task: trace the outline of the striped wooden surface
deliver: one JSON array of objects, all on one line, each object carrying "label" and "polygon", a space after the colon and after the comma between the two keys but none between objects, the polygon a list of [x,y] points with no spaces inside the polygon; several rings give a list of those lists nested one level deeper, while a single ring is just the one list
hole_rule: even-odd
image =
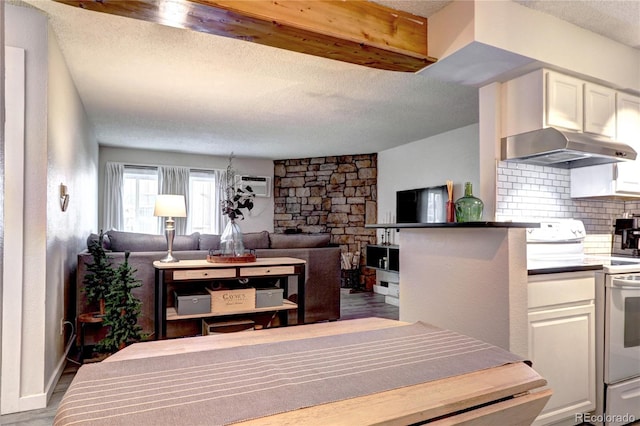
[{"label": "striped wooden surface", "polygon": [[[363,319],[233,334],[137,344],[120,351],[118,359],[82,367],[60,405],[55,425],[103,425],[153,424],[170,419],[179,419],[184,424],[196,424],[205,418],[213,424],[226,424],[253,418],[269,421],[269,416],[343,403],[355,399],[364,401],[339,414],[360,422],[369,414],[366,425],[382,421],[422,421],[496,402],[543,386],[547,382],[515,355],[497,347],[451,331],[419,323],[409,325],[392,320]],[[489,410],[480,417],[533,419],[550,396],[549,392],[511,402],[502,409]],[[366,398],[389,392],[404,395],[395,406],[386,403],[385,407],[395,414],[391,417],[370,416],[371,405]],[[433,397],[420,392],[424,387],[431,388]],[[440,396],[448,390],[450,395],[444,401]],[[453,392],[450,382],[459,381]],[[414,390],[418,396],[406,399]],[[306,423],[318,418],[311,414]],[[200,345],[184,345],[198,340]]]},{"label": "striped wooden surface", "polygon": [[[4,415],[0,416],[0,424],[5,425],[36,426],[49,426],[53,424],[53,419],[59,403],[76,373],[79,366],[72,361],[68,361],[65,371],[56,386],[53,395],[45,408],[24,412]],[[341,319],[348,319],[374,317],[394,319],[398,319],[398,307],[384,303],[384,296],[370,292],[350,293],[350,289],[341,289]]]}]

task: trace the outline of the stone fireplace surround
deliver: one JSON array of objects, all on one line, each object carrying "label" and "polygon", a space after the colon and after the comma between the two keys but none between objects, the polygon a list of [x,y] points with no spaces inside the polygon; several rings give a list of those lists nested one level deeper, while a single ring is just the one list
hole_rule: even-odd
[{"label": "stone fireplace surround", "polygon": [[343,253],[360,251],[361,255],[360,262],[360,284],[370,290],[375,282],[375,271],[365,268],[366,244],[376,244],[376,229],[366,229],[364,225],[377,223],[377,154],[320,157],[274,161],[274,232],[330,233],[332,244],[340,245]]}]

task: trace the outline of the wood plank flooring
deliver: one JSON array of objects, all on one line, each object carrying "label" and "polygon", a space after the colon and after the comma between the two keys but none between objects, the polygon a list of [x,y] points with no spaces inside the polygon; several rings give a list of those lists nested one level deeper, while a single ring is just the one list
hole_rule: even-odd
[{"label": "wood plank flooring", "polygon": [[[398,307],[384,303],[384,296],[370,292],[357,292],[351,293],[349,289],[341,289],[341,320],[369,317],[378,317],[398,320],[399,314]],[[31,411],[0,416],[0,425],[25,426],[51,426],[59,403],[75,374],[79,366],[71,361],[68,361],[63,373],[46,408]]]},{"label": "wood plank flooring", "polygon": [[399,307],[384,303],[385,297],[386,296],[371,292],[362,292],[350,293],[350,289],[341,289],[341,320],[371,317],[378,317],[399,320]]}]

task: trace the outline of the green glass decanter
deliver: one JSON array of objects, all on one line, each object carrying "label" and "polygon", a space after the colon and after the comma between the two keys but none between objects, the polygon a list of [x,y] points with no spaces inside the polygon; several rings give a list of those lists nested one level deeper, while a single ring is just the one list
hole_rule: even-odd
[{"label": "green glass decanter", "polygon": [[484,206],[483,202],[478,198],[473,195],[472,186],[472,182],[465,182],[465,195],[457,200],[455,201],[456,221],[459,222],[472,222],[481,220]]}]

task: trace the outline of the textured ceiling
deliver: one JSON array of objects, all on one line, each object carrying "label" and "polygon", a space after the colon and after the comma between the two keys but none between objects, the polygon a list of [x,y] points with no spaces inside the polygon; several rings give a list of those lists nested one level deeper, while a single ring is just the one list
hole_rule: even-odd
[{"label": "textured ceiling", "polygon": [[[86,11],[46,0],[24,0],[47,13],[91,122],[102,145],[221,155],[255,156],[275,159],[376,152],[477,122],[478,106],[477,88],[442,81],[428,73],[411,74],[382,71],[240,41],[109,15]],[[638,23],[623,26],[629,8],[637,10],[639,2],[597,1],[575,1],[517,1],[567,20],[575,19],[587,25],[595,19],[604,26],[595,32],[610,31],[605,35],[638,47]],[[450,1],[427,1],[379,0],[380,4],[428,17]],[[632,2],[623,10],[613,5]],[[611,5],[605,11],[601,10],[602,3]]]},{"label": "textured ceiling", "polygon": [[570,22],[578,26],[617,41],[628,46],[640,49],[640,0],[567,0],[563,1],[535,0],[514,0],[515,2],[539,11],[555,16],[560,19]]}]

